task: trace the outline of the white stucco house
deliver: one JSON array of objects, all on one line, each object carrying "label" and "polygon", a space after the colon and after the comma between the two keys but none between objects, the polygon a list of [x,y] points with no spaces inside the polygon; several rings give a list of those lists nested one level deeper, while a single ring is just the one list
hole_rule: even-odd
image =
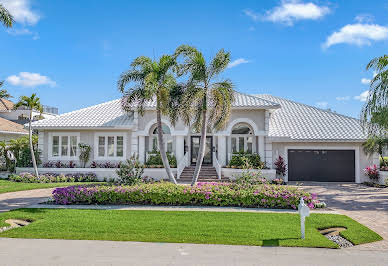
[{"label": "white stucco house", "polygon": [[[249,95],[236,92],[229,124],[223,131],[209,133],[204,164],[215,168],[219,176],[231,177],[236,169],[225,168],[234,152],[244,151],[251,153],[258,153],[269,169],[262,172],[266,175],[274,176],[274,162],[280,155],[284,158],[287,165],[286,181],[312,181],[363,182],[366,178],[362,170],[373,162],[373,158],[369,158],[362,152],[361,143],[367,139],[357,119],[271,95]],[[34,122],[32,127],[39,132],[39,147],[42,151],[42,161],[78,161],[79,152],[77,147],[80,142],[89,144],[92,148],[90,162],[116,162],[125,160],[133,154],[137,154],[142,162],[146,161],[147,153],[157,148],[155,102],[147,103],[145,114],[141,117],[137,112],[125,113],[121,107],[121,100],[118,99],[50,118]],[[167,151],[176,155],[178,167],[174,171],[179,177],[184,168],[194,164],[199,146],[199,135],[179,121],[174,127],[167,119],[163,119]],[[147,175],[165,175],[164,169],[148,169]],[[96,168],[92,171],[108,171]],[[44,168],[40,172],[48,172]]]}]

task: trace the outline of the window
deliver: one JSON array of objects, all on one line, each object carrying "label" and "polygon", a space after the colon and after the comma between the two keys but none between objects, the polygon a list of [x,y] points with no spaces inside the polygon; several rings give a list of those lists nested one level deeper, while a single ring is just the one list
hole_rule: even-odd
[{"label": "window", "polygon": [[[172,153],[173,151],[173,137],[171,136],[171,132],[169,127],[167,125],[163,124],[162,123],[162,128],[164,139],[166,152],[168,153]],[[158,131],[156,125],[155,125],[153,130],[152,131],[151,140],[149,146],[149,150],[153,151],[157,151],[159,150],[158,141],[158,135],[157,137]]]},{"label": "window", "polygon": [[49,150],[51,154],[49,154],[50,159],[54,160],[57,159],[75,159],[77,156],[77,149],[79,141],[79,133],[50,133],[49,136],[50,140],[49,140],[51,147]]},{"label": "window", "polygon": [[100,134],[96,135],[95,145],[97,148],[96,154],[95,154],[97,158],[104,159],[118,159],[122,160],[124,156],[125,152],[125,138],[123,133],[106,133],[104,134]]},{"label": "window", "polygon": [[232,130],[231,143],[231,147],[232,153],[245,152],[249,153],[253,153],[253,132],[249,126],[243,123],[238,123],[240,124],[235,125]]}]

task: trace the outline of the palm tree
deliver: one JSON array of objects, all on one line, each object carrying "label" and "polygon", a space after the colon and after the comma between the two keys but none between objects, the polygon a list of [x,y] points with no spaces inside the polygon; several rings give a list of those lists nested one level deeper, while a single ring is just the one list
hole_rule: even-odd
[{"label": "palm tree", "polygon": [[234,98],[233,84],[229,80],[225,80],[217,82],[213,81],[226,69],[230,61],[230,53],[221,49],[211,61],[208,65],[202,53],[195,48],[187,45],[182,45],[176,49],[175,55],[177,58],[182,55],[184,59],[183,63],[179,65],[178,75],[183,75],[188,74],[189,76],[183,101],[182,102],[182,116],[185,123],[188,124],[193,123],[194,129],[201,132],[201,136],[199,150],[196,162],[196,166],[192,181],[192,186],[197,182],[205,153],[206,139],[206,134],[208,129],[214,129],[217,131],[223,129],[226,125],[229,119]]},{"label": "palm tree", "polygon": [[[170,115],[170,92],[177,90],[174,88],[179,87],[172,73],[171,74],[172,68],[176,65],[174,57],[168,55],[164,55],[157,61],[144,56],[137,57],[131,64],[131,68],[127,71],[122,73],[118,81],[118,89],[124,95],[123,100],[123,109],[129,112],[135,104],[137,107],[138,112],[142,115],[144,112],[144,107],[146,102],[154,100],[156,97],[156,113],[158,140],[159,149],[164,167],[166,170],[169,180],[176,184],[175,178],[171,170],[169,162],[166,153],[164,142],[162,126],[162,115]],[[127,91],[125,87],[130,84],[132,85]],[[175,112],[172,116],[175,120],[177,116]]]},{"label": "palm tree", "polygon": [[369,135],[380,135],[385,133],[388,129],[388,119],[386,115],[388,111],[388,55],[383,55],[383,56],[372,59],[368,64],[366,68],[368,70],[374,70],[376,74],[371,81],[370,86],[370,90],[368,98],[362,110],[361,115],[362,120],[363,124],[368,130]]},{"label": "palm tree", "polygon": [[[8,93],[9,92],[5,89],[1,89],[0,92],[0,99],[9,99],[13,97]],[[0,89],[3,86],[4,82],[5,81],[0,81]]]},{"label": "palm tree", "polygon": [[13,25],[14,20],[13,17],[5,7],[1,4],[0,5],[0,22],[6,27],[12,27]]},{"label": "palm tree", "polygon": [[22,106],[27,108],[30,112],[29,121],[29,142],[32,160],[33,165],[35,174],[35,177],[39,175],[36,162],[35,155],[33,148],[32,133],[32,126],[31,124],[33,119],[32,114],[33,116],[33,111],[36,110],[40,112],[41,113],[43,112],[43,108],[41,104],[40,105],[40,100],[38,96],[37,98],[35,93],[33,93],[31,97],[23,96],[20,97],[19,101],[15,104],[14,108],[16,109]]},{"label": "palm tree", "polygon": [[383,137],[375,136],[367,139],[367,141],[362,144],[363,149],[365,153],[369,155],[373,155],[374,153],[378,153],[381,159],[382,165],[385,165],[385,161],[384,159],[383,152],[384,148],[388,146],[388,137]]}]

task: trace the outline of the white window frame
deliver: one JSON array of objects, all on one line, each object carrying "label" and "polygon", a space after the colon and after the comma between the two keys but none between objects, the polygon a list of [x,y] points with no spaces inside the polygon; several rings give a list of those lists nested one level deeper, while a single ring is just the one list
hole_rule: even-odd
[{"label": "white window frame", "polygon": [[[78,132],[49,132],[49,137],[48,144],[49,142],[48,149],[48,159],[51,160],[78,160],[79,152],[78,143],[79,145],[80,139],[80,133]],[[63,156],[61,155],[62,141],[62,137],[66,135],[69,139],[68,140],[68,154],[67,156]],[[53,144],[53,137],[58,135],[59,139],[59,144],[58,142],[59,148],[59,155],[57,156],[53,156],[52,152]],[[71,142],[69,137],[76,136],[77,139],[76,146],[77,144],[76,153],[74,156],[70,156],[70,148]]]},{"label": "white window frame", "polygon": [[[150,134],[149,137],[149,145],[148,143],[149,148],[149,152],[152,152],[153,150],[153,139],[156,138],[156,141],[157,145],[156,150],[159,151],[158,136],[158,134],[153,134],[153,132],[156,128],[158,126],[154,125],[151,129],[152,129]],[[171,141],[172,147],[170,154],[174,152],[174,139],[172,134],[171,133],[171,128],[169,128],[170,132],[170,134],[163,134],[164,140],[164,147],[166,152],[168,152],[168,142]],[[167,125],[166,125],[167,127],[169,126]]]},{"label": "white window frame", "polygon": [[[244,150],[243,152],[247,152],[248,148],[248,138],[252,138],[252,154],[256,152],[255,149],[254,141],[255,137],[254,135],[242,134],[232,134],[231,137],[230,143],[231,151],[233,154],[232,145],[232,138],[236,138],[236,148],[239,149],[240,146],[239,145],[240,138],[244,138]],[[237,153],[242,152],[240,151],[238,149]]]},{"label": "white window frame", "polygon": [[[122,161],[126,159],[126,152],[127,146],[126,148],[127,140],[127,134],[123,132],[99,132],[94,134],[94,159],[97,160],[115,160]],[[123,156],[121,157],[116,156],[117,152],[117,137],[123,137]],[[99,145],[99,137],[105,137],[105,149],[104,156],[100,156],[98,155]],[[108,137],[114,137],[114,156],[108,156]]]}]

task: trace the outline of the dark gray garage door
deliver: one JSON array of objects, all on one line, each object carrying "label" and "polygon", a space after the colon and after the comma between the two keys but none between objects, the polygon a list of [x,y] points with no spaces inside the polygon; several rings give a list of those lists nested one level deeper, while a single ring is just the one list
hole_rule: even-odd
[{"label": "dark gray garage door", "polygon": [[354,150],[311,150],[293,149],[288,151],[288,177],[289,181],[310,181],[333,182],[355,182],[355,154]]}]

